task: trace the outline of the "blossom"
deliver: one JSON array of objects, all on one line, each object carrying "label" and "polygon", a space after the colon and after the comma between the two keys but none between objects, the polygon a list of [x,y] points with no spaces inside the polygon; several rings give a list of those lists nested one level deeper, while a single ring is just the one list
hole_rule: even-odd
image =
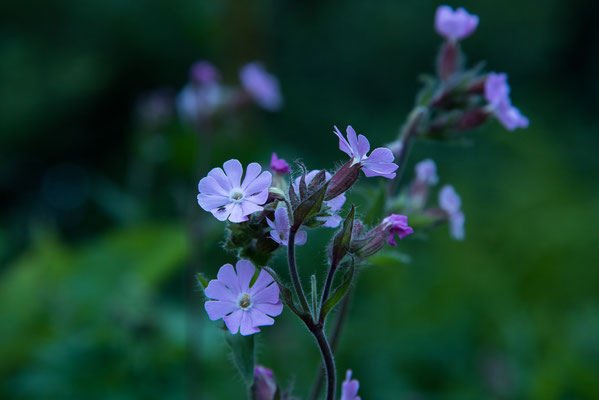
[{"label": "blossom", "polygon": [[250,163],[247,167],[245,177],[242,183],[243,167],[237,159],[227,160],[223,165],[224,171],[220,168],[215,168],[210,171],[207,176],[201,179],[198,186],[199,192],[197,199],[199,204],[204,210],[209,211],[220,221],[228,220],[235,223],[247,221],[249,215],[263,209],[262,205],[267,201],[269,188],[272,180],[271,172],[265,171],[261,172],[261,166],[257,163]]},{"label": "blossom", "polygon": [[202,85],[208,85],[215,84],[219,82],[221,78],[220,73],[216,67],[211,63],[207,61],[199,61],[194,63],[190,69],[190,75],[192,82]]},{"label": "blossom", "polygon": [[181,119],[189,123],[197,124],[201,121],[207,119],[226,104],[227,94],[225,90],[219,84],[199,86],[192,84],[188,84],[178,93],[176,101],[176,108]]},{"label": "blossom", "polygon": [[[274,222],[267,218],[267,223],[272,229],[270,232],[271,239],[280,244],[286,246],[288,245],[290,227],[290,223],[286,207],[280,207],[275,210],[275,220]],[[301,230],[296,233],[295,244],[298,245],[302,245],[306,243],[307,237],[307,232]]]},{"label": "blossom", "polygon": [[453,41],[461,40],[471,35],[475,30],[479,22],[479,17],[469,13],[463,8],[457,8],[455,11],[450,7],[446,5],[442,5],[437,8],[435,16],[435,30],[442,36],[448,40]]},{"label": "blossom", "polygon": [[362,400],[358,395],[359,386],[359,382],[355,379],[351,380],[352,371],[347,369],[345,382],[343,381],[341,389],[341,396],[340,400]]},{"label": "blossom", "polygon": [[261,107],[269,111],[275,111],[281,108],[282,104],[282,98],[277,78],[266,71],[261,63],[257,62],[251,62],[242,67],[240,71],[240,79],[243,87]]},{"label": "blossom", "polygon": [[444,185],[439,192],[439,205],[446,213],[450,226],[450,235],[457,240],[463,240],[465,235],[464,232],[464,227],[465,217],[461,210],[461,199],[452,185]]},{"label": "blossom", "polygon": [[389,244],[393,246],[397,246],[394,235],[398,235],[401,240],[415,231],[408,224],[407,216],[395,214],[392,214],[383,220],[383,224],[388,225],[389,227],[387,240]]},{"label": "blossom", "polygon": [[529,126],[529,120],[515,107],[511,103],[510,96],[510,87],[507,81],[507,75],[504,73],[499,73],[491,72],[485,81],[485,98],[489,104],[489,108],[491,111],[505,128],[511,131],[517,128],[525,128]]},{"label": "blossom", "polygon": [[271,170],[279,174],[285,174],[289,172],[290,171],[290,167],[286,160],[278,158],[276,153],[273,152],[271,157],[270,166]]},{"label": "blossom", "polygon": [[252,389],[255,400],[273,400],[276,394],[277,390],[277,385],[275,380],[273,371],[271,369],[258,365],[254,366],[254,384]]},{"label": "blossom", "polygon": [[279,289],[272,276],[262,269],[254,283],[250,288],[250,283],[255,273],[255,266],[247,260],[239,260],[235,268],[230,264],[226,264],[221,267],[215,280],[211,280],[205,290],[206,296],[213,300],[205,301],[205,308],[211,320],[223,319],[231,334],[241,333],[241,335],[249,335],[260,331],[258,326],[271,325],[275,322],[272,317],[280,315],[283,308],[282,302],[279,298]]},{"label": "blossom", "polygon": [[347,136],[347,141],[336,126],[334,132],[339,138],[339,149],[349,155],[352,159],[352,166],[358,164],[364,172],[367,177],[380,176],[391,179],[396,176],[395,171],[399,166],[393,163],[394,156],[391,150],[384,148],[375,148],[368,157],[366,154],[370,149],[370,144],[366,137],[362,135],[357,136],[355,130],[349,125],[346,130]]},{"label": "blossom", "polygon": [[[321,226],[333,228],[337,228],[342,220],[342,218],[334,213],[338,212],[341,209],[345,202],[346,198],[344,194],[341,194],[327,201],[324,201],[324,205],[326,205],[329,209],[328,211],[333,215],[326,217],[317,217],[317,219],[325,223]],[[318,170],[313,170],[306,174],[305,179],[306,185],[309,185],[314,178],[320,171]],[[297,177],[293,183],[293,187],[296,193],[299,193],[299,184],[302,177]],[[331,174],[327,171],[325,171],[325,178],[327,182],[332,178]]]},{"label": "blossom", "polygon": [[436,166],[435,162],[431,159],[426,159],[416,164],[415,168],[416,180],[423,183],[430,185],[434,185],[438,183],[438,179]]}]

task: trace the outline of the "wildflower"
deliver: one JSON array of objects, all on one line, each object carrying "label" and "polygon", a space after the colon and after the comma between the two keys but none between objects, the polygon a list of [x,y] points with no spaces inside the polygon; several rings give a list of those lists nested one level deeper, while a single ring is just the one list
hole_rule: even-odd
[{"label": "wildflower", "polygon": [[334,132],[339,138],[339,149],[349,155],[352,159],[350,167],[358,164],[367,177],[380,176],[391,179],[395,177],[395,171],[399,166],[393,163],[394,159],[392,151],[386,148],[375,148],[368,157],[366,154],[370,149],[370,144],[366,137],[362,135],[357,136],[355,130],[349,125],[346,130],[347,136],[347,141],[336,126]]},{"label": "wildflower", "polygon": [[347,369],[345,382],[343,381],[341,389],[341,396],[340,400],[362,400],[358,395],[359,386],[359,382],[355,379],[351,380],[352,371]]},{"label": "wildflower", "polygon": [[497,118],[505,128],[511,131],[517,128],[525,128],[529,126],[529,120],[515,107],[511,103],[510,96],[510,87],[507,81],[507,75],[504,73],[495,73],[490,73],[485,82],[485,97],[489,105],[489,109]]},{"label": "wildflower", "polygon": [[270,165],[270,169],[274,172],[280,174],[284,174],[289,173],[290,169],[290,167],[286,160],[278,158],[276,153],[273,152],[271,158]]},{"label": "wildflower", "polygon": [[397,246],[394,236],[397,235],[401,240],[415,231],[408,224],[407,216],[402,215],[392,214],[383,220],[383,224],[389,224],[390,228],[388,232],[388,243],[393,246]]},{"label": "wildflower", "polygon": [[253,393],[255,400],[273,400],[277,391],[277,385],[275,380],[273,371],[265,367],[258,365],[254,366],[254,378]]},{"label": "wildflower", "polygon": [[252,287],[249,286],[255,272],[254,264],[246,260],[241,260],[237,262],[235,270],[231,264],[224,264],[218,272],[216,280],[211,280],[205,291],[207,297],[214,300],[205,301],[205,308],[211,320],[223,319],[227,327],[232,334],[241,333],[241,335],[249,335],[260,331],[258,326],[271,325],[275,322],[272,317],[280,315],[283,308],[282,302],[279,298],[279,289],[270,274],[262,270]]},{"label": "wildflower", "polygon": [[263,108],[269,111],[275,111],[281,108],[282,104],[282,98],[277,78],[266,71],[261,63],[257,62],[251,62],[242,67],[240,71],[240,79],[243,87],[258,104]]},{"label": "wildflower", "polygon": [[354,223],[354,231],[352,240],[350,244],[350,250],[361,258],[365,258],[375,254],[384,247],[385,243],[396,246],[397,244],[393,235],[398,235],[400,240],[413,233],[413,229],[408,224],[407,217],[402,215],[392,214],[384,219],[381,223],[361,237],[359,237],[363,227],[359,224]]},{"label": "wildflower", "polygon": [[210,212],[220,221],[228,220],[235,223],[243,222],[248,220],[248,215],[263,209],[262,205],[267,201],[269,188],[272,180],[271,172],[265,171],[261,172],[261,166],[257,163],[249,163],[244,179],[241,183],[243,168],[238,159],[227,160],[223,165],[224,171],[220,168],[215,168],[210,171],[207,176],[201,179],[198,186],[200,192],[197,197],[199,205],[205,210]]},{"label": "wildflower", "polygon": [[[267,223],[272,229],[270,232],[271,239],[280,244],[286,246],[288,245],[290,227],[290,223],[286,207],[280,207],[275,210],[274,222],[267,218]],[[298,245],[302,245],[306,243],[307,239],[307,232],[301,230],[296,233],[295,244]]]},{"label": "wildflower", "polygon": [[439,192],[439,205],[445,212],[450,224],[450,235],[456,240],[463,240],[465,235],[464,232],[464,227],[465,217],[461,210],[461,198],[456,192],[453,186],[449,185],[445,185]]},{"label": "wildflower", "polygon": [[416,164],[415,168],[416,180],[420,182],[424,183],[428,185],[437,185],[438,181],[437,171],[435,162],[431,159],[426,159]]},{"label": "wildflower", "polygon": [[446,5],[442,5],[437,8],[435,16],[435,30],[446,39],[453,42],[464,39],[472,34],[475,30],[479,22],[478,16],[470,14],[463,8],[457,8],[455,11],[450,7]]},{"label": "wildflower", "polygon": [[[343,193],[337,196],[324,202],[324,203],[329,209],[328,211],[333,215],[326,217],[317,217],[317,219],[325,223],[321,226],[332,228],[338,227],[342,220],[342,218],[334,213],[338,212],[341,209],[347,199]],[[306,185],[309,185],[314,178],[320,171],[318,170],[313,170],[306,174],[305,179]],[[299,184],[302,177],[297,177],[294,182],[293,186],[296,192],[299,193]],[[333,176],[327,171],[325,171],[325,178],[328,182]]]},{"label": "wildflower", "polygon": [[199,85],[207,85],[216,84],[220,81],[221,77],[220,73],[216,67],[211,63],[207,61],[201,61],[194,63],[190,69],[190,73],[191,81]]},{"label": "wildflower", "polygon": [[197,124],[208,119],[224,106],[227,98],[227,94],[223,88],[217,84],[205,86],[200,86],[192,84],[186,84],[177,96],[176,103],[177,110],[181,119],[188,123]]}]

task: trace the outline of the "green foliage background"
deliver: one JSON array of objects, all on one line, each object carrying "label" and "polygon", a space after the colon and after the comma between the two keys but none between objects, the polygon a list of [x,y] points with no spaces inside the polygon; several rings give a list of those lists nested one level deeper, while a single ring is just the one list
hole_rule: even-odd
[{"label": "green foliage background", "polygon": [[[219,324],[208,321],[192,277],[197,270],[213,277],[221,264],[235,260],[216,245],[223,239],[223,225],[195,206],[195,189],[200,176],[229,158],[266,165],[272,150],[289,160],[300,158],[311,168],[334,168],[342,158],[330,127],[351,124],[376,146],[391,141],[411,106],[421,73],[433,71],[435,54],[440,41],[432,29],[435,1],[234,1],[120,1],[84,2],[62,0],[53,2],[8,2],[1,5],[0,64],[0,218],[0,399],[238,399],[244,389],[229,360]],[[361,275],[337,358],[339,370],[353,369],[363,399],[599,399],[599,255],[596,226],[599,219],[596,97],[599,92],[599,34],[596,4],[585,0],[456,2],[481,17],[480,29],[463,44],[471,64],[486,59],[489,70],[509,72],[513,101],[532,122],[526,131],[507,132],[494,121],[473,133],[470,147],[419,142],[411,153],[409,172],[414,162],[430,157],[437,161],[442,183],[452,183],[462,196],[466,218],[467,241],[451,242],[444,226],[401,242],[399,250],[412,260],[406,264],[382,257]],[[145,128],[135,115],[138,96],[158,87],[180,88],[186,82],[188,66],[197,59],[211,60],[222,69],[225,82],[236,83],[239,65],[258,58],[280,79],[286,107],[275,115],[255,109],[219,126],[197,153],[197,135],[175,122],[152,131]],[[258,339],[258,362],[273,368],[283,385],[295,382],[296,394],[304,397],[320,360],[315,344],[291,313],[285,311],[274,326],[264,328]],[[313,244],[297,250],[303,276],[323,273],[324,247],[332,231],[311,234]],[[190,242],[188,232],[199,224],[202,239]],[[352,195],[360,215],[364,200],[356,190]],[[270,266],[284,272],[285,261],[277,256]]]}]

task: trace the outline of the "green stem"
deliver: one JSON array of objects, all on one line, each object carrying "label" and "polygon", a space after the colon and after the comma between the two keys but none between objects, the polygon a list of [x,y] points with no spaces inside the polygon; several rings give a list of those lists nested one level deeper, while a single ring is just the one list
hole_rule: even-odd
[{"label": "green stem", "polygon": [[310,310],[307,299],[300,280],[297,270],[295,254],[295,237],[298,230],[291,228],[289,233],[288,244],[288,260],[290,275],[297,295],[302,308],[305,313],[310,313]]}]

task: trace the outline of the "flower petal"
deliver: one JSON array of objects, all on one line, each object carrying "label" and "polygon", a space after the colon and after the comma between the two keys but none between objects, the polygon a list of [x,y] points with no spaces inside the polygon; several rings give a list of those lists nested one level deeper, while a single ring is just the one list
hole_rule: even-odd
[{"label": "flower petal", "polygon": [[235,298],[241,293],[241,287],[239,284],[239,280],[235,271],[231,264],[224,264],[219,270],[217,274],[217,279],[226,285],[230,289],[232,293]]},{"label": "flower petal", "polygon": [[247,221],[249,219],[243,214],[243,210],[240,204],[235,203],[231,203],[232,207],[231,208],[231,212],[229,216],[229,221],[236,223]]},{"label": "flower petal", "polygon": [[206,176],[199,181],[198,187],[198,191],[203,194],[210,195],[224,196],[227,197],[229,196],[229,191],[225,190],[214,177],[210,176]]},{"label": "flower petal", "polygon": [[282,233],[287,234],[290,228],[290,224],[288,215],[285,207],[280,207],[275,210],[275,226],[278,233]]},{"label": "flower petal", "polygon": [[243,173],[243,169],[242,165],[239,161],[235,159],[230,160],[226,161],[223,165],[224,170],[233,188],[237,188],[241,186],[240,185],[241,177]]},{"label": "flower petal", "polygon": [[227,194],[231,191],[232,188],[231,183],[221,168],[214,168],[208,173],[208,177],[209,176],[216,180],[218,184],[222,187]]},{"label": "flower petal", "polygon": [[274,283],[261,290],[255,292],[253,296],[253,300],[254,304],[268,303],[272,304],[276,304],[279,300],[279,287]]},{"label": "flower petal", "polygon": [[296,245],[303,245],[306,243],[307,239],[307,232],[303,230],[299,231],[298,231],[296,235],[295,242]]},{"label": "flower petal", "polygon": [[218,280],[211,280],[205,290],[205,293],[208,298],[222,301],[226,301],[235,302],[237,298],[237,293],[234,294],[231,290],[231,288],[226,286],[225,282]]},{"label": "flower petal", "polygon": [[208,195],[203,193],[199,193],[197,197],[198,204],[206,211],[211,211],[220,207],[226,206],[231,200],[227,197],[216,195]]},{"label": "flower petal", "polygon": [[272,304],[268,303],[263,303],[257,304],[253,306],[253,309],[257,309],[265,314],[275,317],[281,314],[283,309],[283,305],[281,301],[277,302],[279,303]]},{"label": "flower petal", "polygon": [[326,222],[321,226],[331,228],[335,228],[339,226],[342,220],[341,216],[335,215],[331,215],[333,216],[317,218],[320,220]]},{"label": "flower petal", "polygon": [[259,205],[261,205],[265,203],[268,197],[268,190],[272,182],[272,174],[267,171],[263,171],[260,175],[248,184],[244,191],[247,199]]},{"label": "flower petal", "polygon": [[243,314],[241,321],[240,328],[240,334],[244,336],[250,335],[260,331],[254,322],[253,317],[250,311],[245,311]]},{"label": "flower petal", "polygon": [[334,133],[338,136],[339,140],[339,149],[344,152],[349,156],[353,158],[353,153],[350,145],[346,139],[343,136],[337,127],[336,125],[334,128]]},{"label": "flower petal", "polygon": [[238,309],[236,303],[228,301],[205,301],[205,309],[209,317],[212,321],[217,320],[233,312]]},{"label": "flower petal", "polygon": [[264,270],[261,270],[258,277],[254,283],[254,285],[249,289],[248,293],[252,296],[256,293],[264,289],[265,288],[274,281],[274,280],[270,274],[263,269]]},{"label": "flower petal", "polygon": [[230,215],[234,205],[233,203],[229,203],[224,206],[216,208],[209,210],[218,220],[223,221],[227,219]]},{"label": "flower petal", "polygon": [[336,212],[341,209],[344,204],[346,200],[346,198],[344,194],[342,194],[330,200],[325,202],[326,204],[329,208],[331,212]]},{"label": "flower petal", "polygon": [[236,334],[239,330],[240,325],[243,317],[244,315],[244,311],[240,309],[236,310],[238,311],[235,311],[229,315],[223,317],[223,319],[225,323],[231,334]]},{"label": "flower petal", "polygon": [[359,135],[358,138],[358,148],[360,157],[362,157],[366,155],[366,154],[370,149],[370,145],[368,139],[363,135]]},{"label": "flower petal", "polygon": [[241,188],[245,190],[248,186],[251,183],[256,179],[262,170],[262,168],[259,163],[251,162],[247,167],[245,176],[242,185],[241,183]]},{"label": "flower petal", "polygon": [[387,148],[381,147],[373,150],[367,158],[362,161],[364,162],[377,162],[392,163],[394,160],[394,156],[392,151]]},{"label": "flower petal", "polygon": [[243,215],[247,216],[256,212],[263,210],[263,207],[256,204],[250,201],[244,201],[239,205],[241,206]]},{"label": "flower petal", "polygon": [[[247,312],[251,318],[252,324],[255,327],[259,326],[272,325],[274,324],[274,319],[266,315],[266,313],[255,307],[254,307]],[[282,309],[282,302],[281,307]]]},{"label": "flower petal", "polygon": [[359,158],[359,148],[358,144],[357,135],[355,131],[349,124],[346,130],[348,141],[352,150],[353,156],[354,157],[358,156]]},{"label": "flower petal", "polygon": [[242,292],[249,292],[249,285],[252,278],[255,272],[255,268],[253,264],[249,261],[245,260],[240,260],[236,263],[236,267],[239,285]]}]

